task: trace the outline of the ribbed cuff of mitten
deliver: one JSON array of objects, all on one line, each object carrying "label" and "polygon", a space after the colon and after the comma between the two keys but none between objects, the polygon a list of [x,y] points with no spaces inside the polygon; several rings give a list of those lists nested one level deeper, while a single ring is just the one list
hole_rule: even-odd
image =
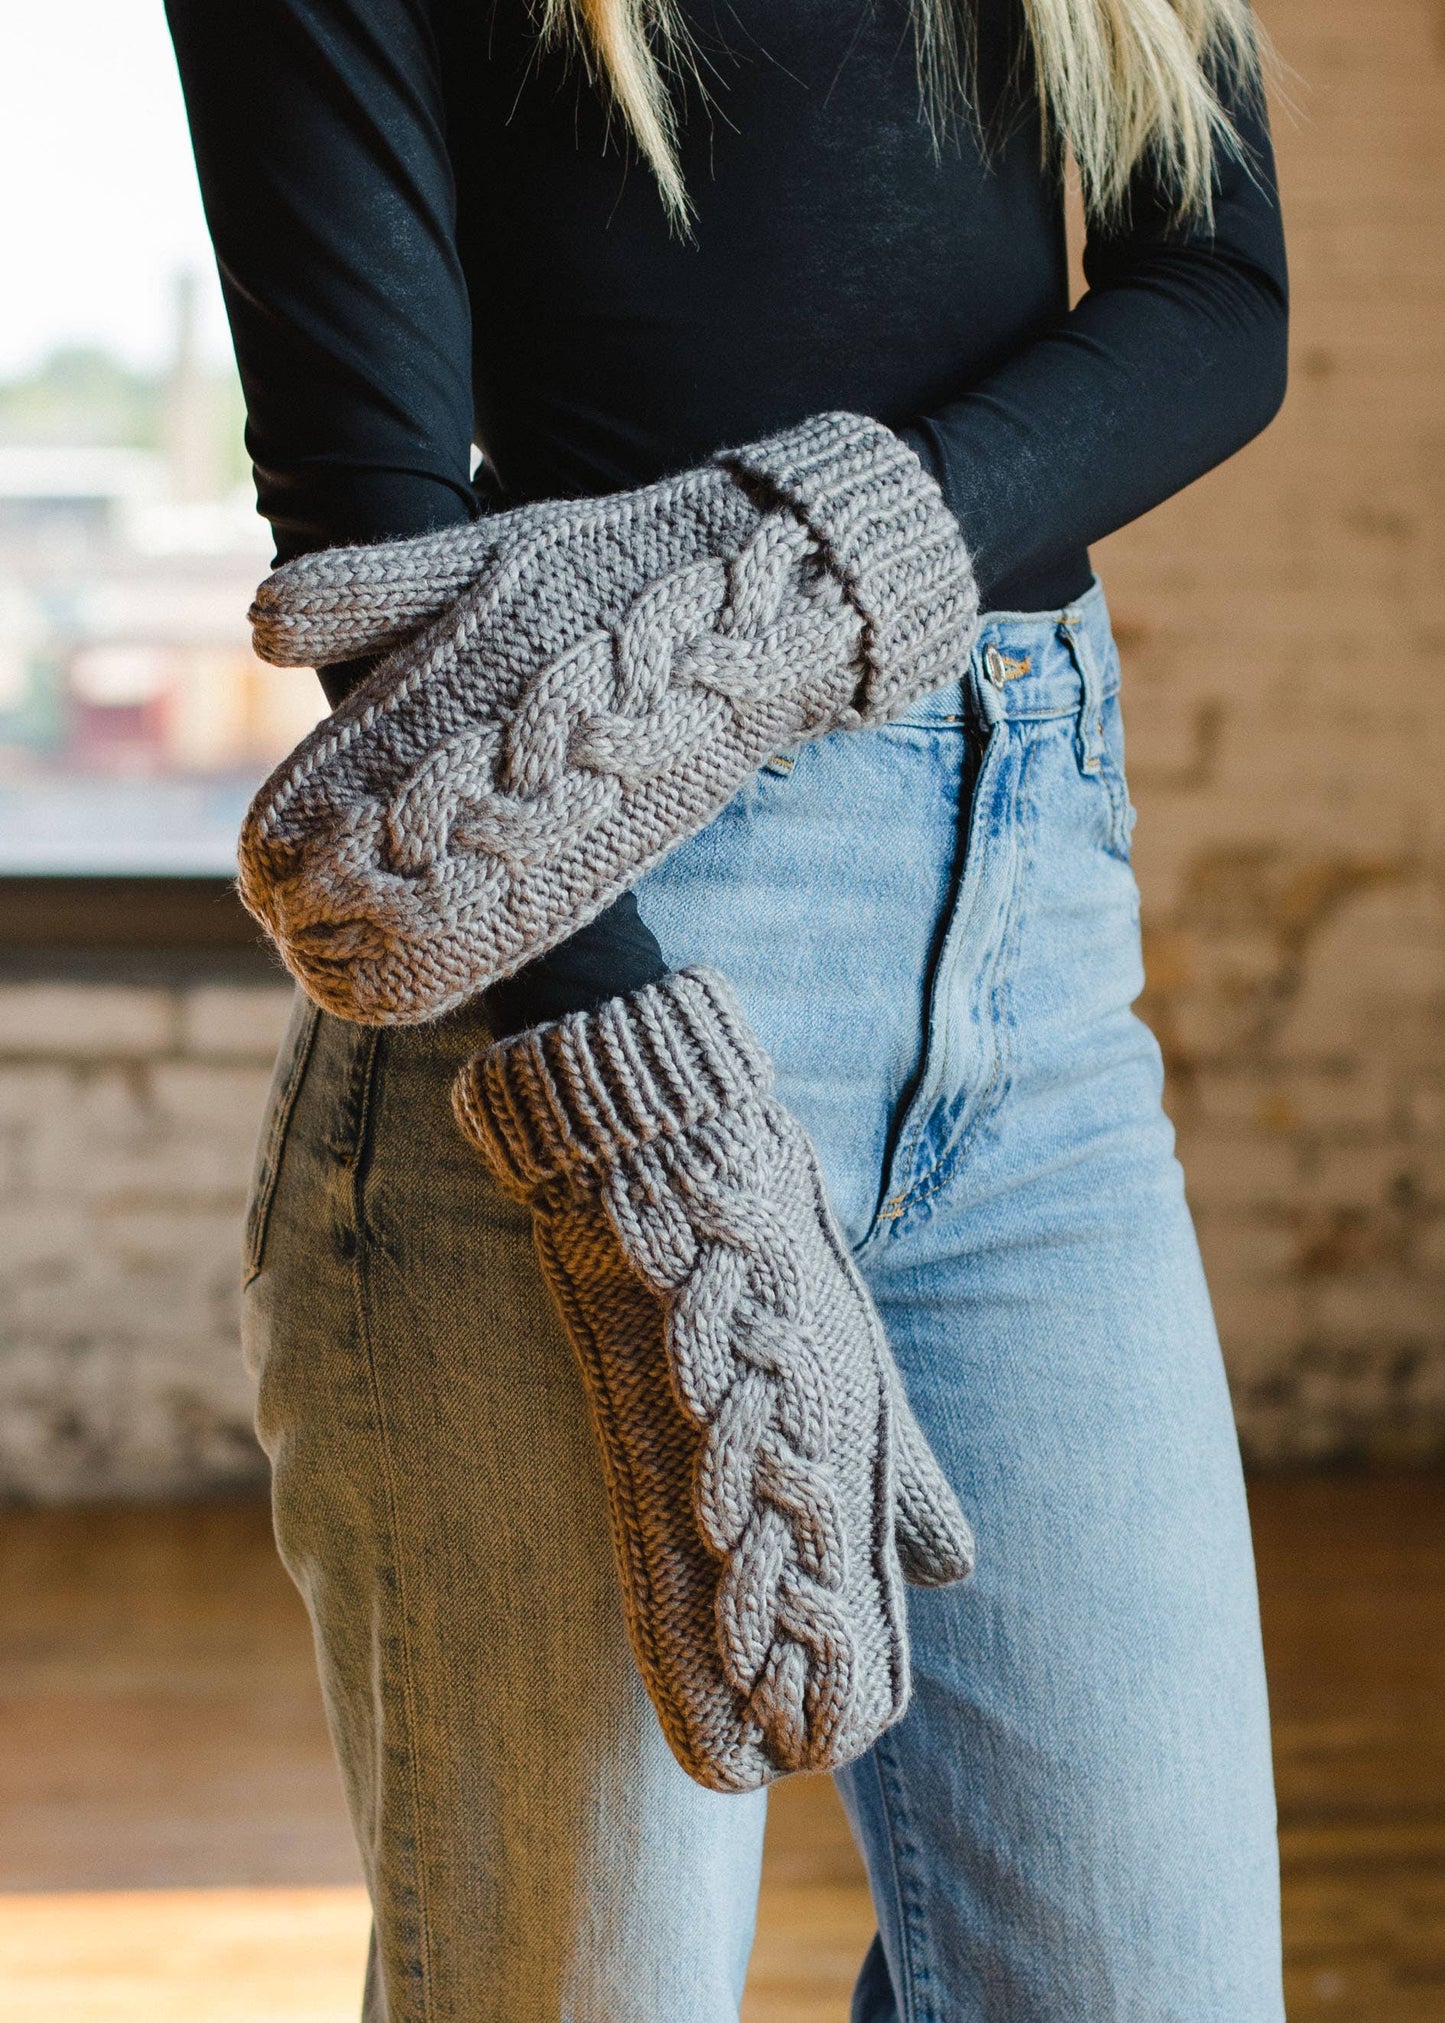
[{"label": "ribbed cuff of mitten", "polygon": [[867,624],[864,679],[856,702],[862,722],[881,721],[916,697],[960,675],[977,632],[979,600],[972,564],[958,524],[933,476],[897,434],[873,419],[844,412],[828,412],[757,444],[719,454],[722,466],[765,487],[796,511],[825,549]]},{"label": "ribbed cuff of mitten", "polygon": [[772,1065],[749,1029],[729,986],[717,973],[695,967],[604,1005],[497,1043],[465,1065],[453,1086],[458,1120],[505,1189],[524,1201],[557,1176],[606,1164],[660,1136],[676,1136],[736,1105],[747,1094],[766,1094],[772,1085]]}]

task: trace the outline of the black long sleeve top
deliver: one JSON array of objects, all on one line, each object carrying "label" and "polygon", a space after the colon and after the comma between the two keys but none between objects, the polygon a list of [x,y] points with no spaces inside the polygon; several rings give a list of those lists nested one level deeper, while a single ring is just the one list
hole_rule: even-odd
[{"label": "black long sleeve top", "polygon": [[[525,0],[166,0],[242,379],[259,500],[282,560],[318,546],[420,533],[483,510],[470,476],[473,443],[483,450],[489,496],[511,502],[639,485],[826,408],[851,408],[903,429],[940,478],[992,609],[1055,608],[1089,585],[1088,545],[1187,484],[1262,428],[1280,404],[1285,374],[1286,273],[1268,130],[1250,92],[1229,95],[1240,149],[1217,151],[1213,227],[1179,225],[1154,175],[1137,173],[1120,223],[1088,236],[1085,298],[1070,309],[1062,189],[1043,148],[1018,0],[975,0],[977,122],[957,121],[937,145],[921,112],[907,0],[681,0],[705,86],[677,81],[682,167],[696,214],[690,238],[670,229],[658,192],[576,59],[538,45]],[[488,996],[492,1025],[510,1032],[655,981],[666,964],[631,895]],[[364,670],[327,670],[333,701]]]},{"label": "black long sleeve top", "polygon": [[933,464],[972,550],[988,606],[1056,607],[1088,586],[1087,547],[1220,462],[1267,422],[1282,399],[1287,280],[1268,131],[1251,93],[1232,95],[1241,152],[1218,151],[1213,227],[1177,224],[1154,175],[1140,171],[1119,224],[1088,236],[1085,297],[1070,309],[1061,187],[1043,151],[1016,0],[976,0],[978,126],[957,121],[936,147],[921,111],[906,0],[683,0],[706,91],[679,80],[682,167],[697,216],[690,239],[670,230],[657,189],[575,57],[539,46],[525,0],[167,0],[201,180],[243,379],[259,498],[283,558],[320,545],[421,532],[479,511],[470,473],[474,441],[507,502],[640,484],[827,407],[854,408],[901,427]]}]

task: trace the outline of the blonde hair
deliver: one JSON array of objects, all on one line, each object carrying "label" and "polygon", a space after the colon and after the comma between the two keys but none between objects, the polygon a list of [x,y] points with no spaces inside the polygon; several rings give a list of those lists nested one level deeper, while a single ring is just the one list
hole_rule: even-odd
[{"label": "blonde hair", "polygon": [[[1217,91],[1217,80],[1257,80],[1259,56],[1248,0],[1023,0],[1047,145],[1074,156],[1090,216],[1106,218],[1121,208],[1131,174],[1146,155],[1154,158],[1181,215],[1210,216],[1215,144],[1238,145]],[[691,211],[677,156],[676,114],[666,70],[691,61],[675,0],[539,0],[542,36],[574,40],[602,80],[657,181],[672,220],[684,225]],[[966,99],[968,0],[911,0],[924,105],[936,134],[940,119]]]}]

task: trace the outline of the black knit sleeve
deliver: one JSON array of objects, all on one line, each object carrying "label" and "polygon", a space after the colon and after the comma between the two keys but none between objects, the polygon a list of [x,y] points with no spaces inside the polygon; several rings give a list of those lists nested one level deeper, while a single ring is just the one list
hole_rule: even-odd
[{"label": "black knit sleeve", "polygon": [[1240,149],[1216,148],[1214,225],[1179,225],[1154,175],[1136,176],[1123,223],[1091,234],[1084,259],[1088,290],[1072,312],[959,398],[920,419],[908,435],[933,466],[969,541],[987,601],[996,609],[1012,606],[1011,579],[1046,573],[1052,562],[1120,528],[1227,458],[1268,423],[1283,400],[1286,376],[1287,274],[1270,136],[1259,94],[1247,84],[1225,94],[1239,137]]},{"label": "black knit sleeve", "polygon": [[478,510],[469,477],[472,418],[469,305],[454,237],[455,203],[429,0],[166,0],[202,187],[245,395],[260,510],[273,525],[279,559],[338,542],[401,536],[468,519]]}]

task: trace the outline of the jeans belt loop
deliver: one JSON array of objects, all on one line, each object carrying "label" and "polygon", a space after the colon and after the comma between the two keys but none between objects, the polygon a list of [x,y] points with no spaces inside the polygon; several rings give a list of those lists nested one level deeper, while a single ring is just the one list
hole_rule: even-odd
[{"label": "jeans belt loop", "polygon": [[1093,776],[1100,772],[1105,752],[1102,682],[1099,667],[1086,633],[1082,630],[1079,611],[1070,609],[1062,615],[1058,633],[1067,647],[1080,678],[1081,698],[1076,722],[1075,744],[1078,763],[1082,773]]}]

